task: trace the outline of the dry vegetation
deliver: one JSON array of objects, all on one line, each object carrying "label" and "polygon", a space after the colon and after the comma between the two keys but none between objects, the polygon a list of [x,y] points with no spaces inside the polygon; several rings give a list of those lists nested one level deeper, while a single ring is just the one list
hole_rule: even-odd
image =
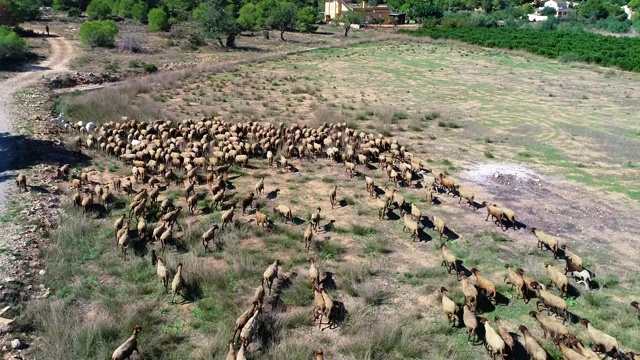
[{"label": "dry vegetation", "polygon": [[[486,213],[441,192],[434,205],[426,202],[425,189],[415,185],[397,191],[422,210],[424,227],[415,243],[403,228],[400,210],[392,205],[389,220],[378,221],[376,201],[365,188],[364,174],[373,178],[378,188],[394,187],[383,170],[357,166],[358,176],[351,178],[342,165],[326,159],[308,160],[292,158],[288,162],[298,171],[290,172],[269,167],[266,159],[250,159],[251,168],[231,167],[229,193],[237,202],[253,190],[256,182],[265,176],[265,193],[254,201],[276,226],[262,230],[237,208],[233,224],[216,232],[216,242],[204,250],[200,236],[220,219],[222,211],[213,208],[206,184],[195,187],[201,195],[194,215],[187,214],[182,181],[165,189],[159,199],[171,198],[184,208],[178,221],[180,228],[163,256],[171,268],[182,262],[189,296],[180,304],[171,304],[157,278],[147,252],[160,246],[138,241],[125,262],[114,242],[113,221],[128,208],[132,197],[119,194],[115,207],[85,216],[70,203],[44,254],[52,298],[31,304],[23,321],[42,333],[43,343],[35,350],[41,358],[106,359],[138,323],[144,329],[137,342],[146,359],[220,358],[226,355],[236,317],[246,309],[265,268],[279,258],[287,286],[279,285],[277,307],[265,309],[249,358],[308,359],[319,348],[330,359],[479,359],[487,356],[483,348],[469,343],[464,329],[451,328],[440,308],[440,288],[445,286],[456,304],[465,302],[458,280],[441,266],[440,242],[430,220],[435,216],[446,220],[445,243],[468,270],[474,268],[497,285],[497,305],[480,301],[479,313],[492,321],[497,314],[510,332],[524,324],[554,360],[560,353],[529,313],[535,306],[515,299],[517,292],[503,283],[506,262],[522,268],[553,291],[544,262],[563,267],[563,261],[537,249],[537,239],[525,228],[503,230],[484,220]],[[143,121],[214,117],[230,123],[249,121],[309,125],[344,122],[351,128],[396,139],[434,172],[441,171],[475,194],[475,202],[497,203],[517,211],[521,225],[543,229],[568,244],[597,275],[598,289],[589,291],[569,285],[568,309],[573,315],[567,325],[586,345],[590,338],[577,319],[585,316],[599,329],[616,337],[624,350],[637,352],[640,324],[629,302],[640,297],[635,233],[638,192],[632,181],[637,178],[640,127],[634,122],[637,75],[564,65],[534,57],[442,44],[386,42],[325,49],[247,64],[224,63],[189,72],[155,75],[146,80],[63,98],[59,106],[75,120],[111,121],[123,115]],[[347,314],[335,329],[318,330],[311,317],[313,294],[307,282],[308,256],[315,256],[322,275],[336,282],[330,296],[344,304]],[[86,150],[95,160],[87,171],[92,184],[109,184],[114,177],[130,176],[130,166],[97,150]],[[548,175],[506,175],[496,178],[487,159],[527,162]],[[305,224],[317,207],[322,207],[321,231],[314,234],[310,255],[303,252]],[[286,225],[272,211],[277,204],[289,204],[297,221]],[[328,195],[337,184],[339,206],[332,210]],[[145,216],[151,230],[159,215],[156,209]]]}]

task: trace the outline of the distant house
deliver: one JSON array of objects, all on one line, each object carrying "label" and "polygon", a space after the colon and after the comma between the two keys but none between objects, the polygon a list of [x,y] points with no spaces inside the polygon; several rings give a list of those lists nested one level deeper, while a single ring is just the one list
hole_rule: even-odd
[{"label": "distant house", "polygon": [[344,0],[330,0],[325,2],[325,21],[331,21],[339,17],[343,12],[352,11],[362,12],[367,22],[370,23],[375,19],[382,19],[386,22],[389,22],[391,11],[387,5],[373,6],[368,6],[364,0],[361,4],[354,3],[350,3]]},{"label": "distant house", "polygon": [[554,15],[558,18],[565,18],[574,13],[574,9],[570,8],[568,3],[564,1],[556,0],[550,0],[545,2],[542,8],[546,7],[550,7],[555,9],[556,11],[556,15]]}]

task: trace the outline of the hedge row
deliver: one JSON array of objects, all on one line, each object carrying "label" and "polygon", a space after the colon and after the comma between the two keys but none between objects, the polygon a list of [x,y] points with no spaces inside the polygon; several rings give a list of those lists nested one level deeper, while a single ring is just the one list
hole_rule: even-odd
[{"label": "hedge row", "polygon": [[423,28],[415,31],[402,30],[404,32],[419,36],[427,36],[437,39],[453,39],[485,47],[500,48],[516,50],[522,50],[550,58],[575,58],[583,62],[593,63],[608,67],[616,67],[626,71],[640,72],[640,40],[636,38],[624,37],[613,37],[585,32],[574,32],[553,30],[545,31],[534,29],[478,28]]}]

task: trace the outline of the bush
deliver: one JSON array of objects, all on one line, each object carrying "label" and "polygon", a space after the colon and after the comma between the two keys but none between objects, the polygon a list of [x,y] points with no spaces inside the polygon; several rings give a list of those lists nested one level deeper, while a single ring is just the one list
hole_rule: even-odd
[{"label": "bush", "polygon": [[115,38],[118,33],[118,28],[115,22],[111,20],[106,20],[102,21],[89,21],[85,22],[79,27],[79,33],[80,39],[83,44],[92,48],[95,47],[113,47],[115,43]]},{"label": "bush", "polygon": [[69,17],[78,17],[81,15],[81,11],[79,8],[73,7],[74,8],[70,8],[67,13]]},{"label": "bush", "polygon": [[149,11],[147,16],[148,22],[149,30],[153,32],[158,31],[165,31],[169,29],[170,25],[168,15],[163,9],[158,8],[154,8]]},{"label": "bush", "polygon": [[569,53],[568,54],[564,54],[558,57],[558,61],[563,63],[576,62],[580,60],[578,55]]},{"label": "bush", "polygon": [[631,26],[630,22],[626,20],[624,21],[620,21],[613,17],[611,17],[604,19],[596,21],[595,27],[599,29],[615,33],[625,33],[629,31]]},{"label": "bush", "polygon": [[556,14],[556,9],[552,7],[545,7],[540,11],[540,15],[545,16],[555,16]]},{"label": "bush", "polygon": [[156,65],[155,64],[147,63],[143,63],[142,66],[143,70],[144,70],[149,73],[153,73],[157,71],[158,69]]},{"label": "bush", "polygon": [[0,26],[0,60],[19,59],[24,59],[29,52],[28,49],[28,42],[24,39],[20,38],[15,32],[4,26]]},{"label": "bush", "polygon": [[119,47],[119,51],[124,52],[135,53],[140,53],[143,49],[143,43],[141,39],[135,36],[129,34],[124,36],[120,42]]}]

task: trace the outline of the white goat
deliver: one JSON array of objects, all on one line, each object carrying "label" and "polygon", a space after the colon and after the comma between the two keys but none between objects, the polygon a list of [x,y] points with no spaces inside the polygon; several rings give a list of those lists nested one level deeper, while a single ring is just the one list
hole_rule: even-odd
[{"label": "white goat", "polygon": [[95,128],[96,128],[96,124],[92,122],[88,122],[85,127],[87,131],[87,132],[91,133],[94,132]]},{"label": "white goat", "polygon": [[61,129],[64,129],[68,127],[68,124],[66,124],[67,126],[65,127],[65,122],[63,118],[64,114],[65,113],[60,113],[59,116],[50,120],[52,125],[55,126],[56,126]]}]

